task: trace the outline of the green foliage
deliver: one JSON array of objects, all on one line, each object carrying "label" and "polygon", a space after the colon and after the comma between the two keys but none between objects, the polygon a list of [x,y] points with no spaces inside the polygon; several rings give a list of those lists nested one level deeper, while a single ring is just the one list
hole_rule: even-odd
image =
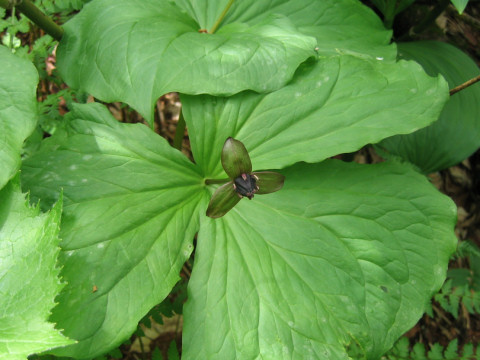
[{"label": "green foliage", "polygon": [[[414,133],[405,135],[397,135],[382,141],[380,145],[393,154],[401,157],[417,166],[425,173],[429,173],[443,169],[456,164],[468,157],[480,147],[480,123],[477,118],[480,111],[480,86],[473,86],[453,95],[445,106],[437,122]],[[452,88],[478,75],[480,69],[472,59],[454,46],[444,43],[433,41],[421,41],[423,42],[398,43],[399,57],[403,59],[412,59],[419,62],[424,68],[426,72],[432,76],[442,74]]]},{"label": "green foliage", "polygon": [[51,310],[55,306],[54,299],[63,287],[58,276],[60,271],[56,264],[58,254],[60,250],[58,236],[62,203],[61,198],[48,214],[41,214],[38,207],[30,207],[25,197],[20,191],[19,181],[18,177],[8,183],[0,192],[0,260],[0,325],[2,332],[2,340],[0,344],[0,359],[24,359],[32,353],[70,344],[75,342],[64,337],[58,330],[54,329],[54,324],[47,321]]},{"label": "green foliage", "polygon": [[38,80],[38,76],[33,65],[28,61],[15,57],[10,50],[0,45],[0,61],[2,65],[0,68],[0,135],[0,162],[1,166],[0,177],[0,189],[15,175],[20,167],[21,161],[20,156],[23,142],[33,131],[36,123],[37,107],[35,93],[35,87]]},{"label": "green foliage", "polygon": [[[267,92],[278,89],[289,81],[300,63],[315,55],[315,47],[320,55],[330,51],[332,46],[337,49],[355,42],[336,42],[342,29],[337,26],[330,30],[332,19],[323,19],[326,9],[336,1],[316,2],[314,8],[306,11],[306,1],[280,1],[273,11],[268,9],[268,3],[250,0],[236,3],[218,31],[214,34],[198,33],[202,29],[210,29],[224,2],[219,0],[216,6],[195,7],[154,0],[144,1],[140,7],[128,0],[100,0],[87,5],[82,12],[66,25],[64,38],[58,49],[58,65],[64,79],[71,87],[83,89],[104,101],[120,100],[129,104],[151,122],[153,115],[153,104],[160,95],[170,91],[177,91],[189,94],[209,93],[215,95],[231,95],[247,89],[259,92]],[[345,28],[355,39],[360,38],[361,25],[373,28],[365,19],[350,16],[351,6],[336,6],[336,24],[346,20]],[[374,54],[382,58],[391,57],[385,45]],[[330,35],[329,39],[318,46],[313,34],[323,37]],[[348,52],[364,50],[365,41],[361,41]],[[117,56],[111,57],[108,52],[98,50],[114,46]],[[249,6],[248,12],[237,14],[239,7]],[[95,33],[90,32],[93,25],[100,26]],[[312,20],[306,28],[305,19]],[[305,28],[307,36],[299,30]],[[189,16],[184,13],[190,9]],[[382,37],[387,40],[384,31]]]},{"label": "green foliage", "polygon": [[[415,236],[405,229],[406,224],[399,214],[406,213],[413,214],[413,198],[435,196],[435,191],[423,178],[407,167],[393,164],[365,166],[331,161],[313,165],[298,164],[282,171],[287,180],[281,191],[254,201],[241,202],[223,218],[214,220],[204,219],[199,231],[195,265],[189,285],[189,300],[186,304],[185,313],[183,356],[187,359],[201,358],[214,359],[253,358],[255,354],[268,354],[268,358],[281,358],[286,351],[293,359],[309,355],[327,359],[343,359],[346,344],[358,343],[364,357],[373,359],[384,353],[402,333],[414,325],[423,310],[410,301],[421,288],[425,295],[440,285],[434,278],[444,270],[434,266],[428,271],[408,271],[417,262],[440,264],[447,259],[437,258],[453,245],[454,239],[443,249],[437,247],[434,234],[431,242],[422,236],[434,229],[444,232],[434,224],[416,225]],[[433,221],[434,203],[427,207],[423,203],[417,208]],[[401,261],[394,255],[399,252],[416,254]],[[388,228],[396,234],[393,238],[384,232]],[[351,233],[350,226],[356,228],[355,233]],[[446,207],[439,203],[437,209]]]},{"label": "green foliage", "polygon": [[[464,307],[466,311],[471,314],[480,314],[480,294],[478,286],[480,275],[472,265],[472,270],[464,268],[450,269],[447,274],[448,279],[444,284],[439,292],[434,296],[434,300],[438,302],[443,309],[451,314],[456,318],[459,316],[460,307]],[[474,243],[467,241],[461,241],[457,249],[456,257],[468,257],[471,263],[475,263],[480,257],[480,249]],[[432,308],[427,308],[427,313],[432,317],[434,316]]]},{"label": "green foliage", "polygon": [[465,344],[460,351],[458,344],[458,340],[456,339],[449,343],[445,348],[437,343],[433,344],[427,352],[424,345],[420,343],[415,344],[412,349],[407,338],[403,337],[398,341],[394,347],[389,353],[382,357],[382,360],[471,360],[480,359],[480,354],[475,355],[475,349],[473,344]]},{"label": "green foliage", "polygon": [[439,293],[434,296],[434,300],[438,302],[444,310],[452,314],[456,318],[458,317],[460,304],[462,304],[470,314],[480,313],[480,293],[474,291],[466,284],[464,285],[452,286],[452,279],[446,281]]},{"label": "green foliage", "polygon": [[461,15],[462,11],[463,12],[467,5],[469,1],[470,0],[451,0],[451,1]]},{"label": "green foliage", "polygon": [[[395,135],[410,133],[435,121],[448,98],[448,85],[442,77],[431,78],[413,61],[396,61],[395,45],[389,45],[390,36],[374,13],[355,0],[293,1],[236,1],[213,35],[198,31],[212,28],[229,0],[132,1],[95,0],[65,25],[66,33],[59,46],[57,62],[66,84],[106,101],[118,100],[130,104],[152,122],[152,108],[159,95],[179,89],[193,154],[194,163],[143,124],[120,124],[101,103],[77,104],[69,91],[47,98],[39,125],[54,135],[32,142],[22,167],[22,186],[47,211],[64,195],[59,262],[66,285],[57,297],[50,321],[78,343],[48,350],[51,355],[84,358],[101,357],[125,342],[153,307],[152,317],[183,312],[184,287],[172,303],[163,301],[178,282],[180,269],[193,253],[193,237],[198,233],[193,267],[184,312],[183,359],[318,359],[379,358],[424,314],[425,304],[444,282],[449,258],[455,248],[455,205],[409,165],[390,162],[374,165],[361,165],[325,159]],[[276,169],[287,178],[281,191],[240,203],[220,220],[206,217],[207,204],[218,185],[206,181],[226,178],[220,159],[223,144],[230,135],[242,141],[250,155],[253,169]],[[61,125],[55,109],[61,96],[72,104]],[[19,158],[27,126],[23,125],[10,157]],[[8,125],[31,116],[7,113],[4,120]],[[34,84],[25,77],[16,81],[34,93]],[[169,358],[178,358],[175,342],[169,347]],[[18,161],[9,170],[13,175],[18,168]],[[67,8],[82,5],[68,1]]]},{"label": "green foliage", "polygon": [[[415,2],[417,0],[371,0],[375,6],[383,15],[384,19],[384,23],[387,28],[391,28],[393,24],[394,19],[396,15],[403,11]],[[451,0],[452,3],[456,8],[460,14],[463,12],[469,1],[470,0]]]},{"label": "green foliage", "polygon": [[80,10],[84,5],[91,0],[35,0],[35,4],[41,9],[45,11],[47,14],[62,13],[66,14],[71,12]]}]

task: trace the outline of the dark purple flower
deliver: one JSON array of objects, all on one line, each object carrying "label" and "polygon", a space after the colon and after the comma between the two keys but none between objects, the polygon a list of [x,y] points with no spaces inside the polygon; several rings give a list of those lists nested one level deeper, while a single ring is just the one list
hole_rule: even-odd
[{"label": "dark purple flower", "polygon": [[218,188],[213,195],[207,209],[207,216],[214,218],[218,218],[224,215],[240,201],[244,196],[251,200],[255,194],[268,194],[280,190],[283,186],[285,177],[279,173],[267,171],[256,172],[252,172],[252,165],[247,151],[244,145],[239,141],[229,137],[223,146],[221,158],[223,168],[231,180]]}]

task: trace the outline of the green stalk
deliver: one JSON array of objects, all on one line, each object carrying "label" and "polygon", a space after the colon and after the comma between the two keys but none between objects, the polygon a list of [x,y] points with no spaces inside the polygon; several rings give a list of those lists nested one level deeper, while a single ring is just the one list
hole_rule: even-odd
[{"label": "green stalk", "polygon": [[230,0],[221,14],[209,32],[211,34],[212,34],[216,31],[220,24],[223,20],[234,1],[235,0]]},{"label": "green stalk", "polygon": [[173,143],[173,147],[179,150],[181,150],[186,126],[185,120],[183,114],[184,113],[180,110],[179,118],[176,129]]},{"label": "green stalk", "polygon": [[0,0],[0,6],[6,9],[8,9],[14,6],[28,18],[34,23],[55,39],[55,40],[60,41],[62,37],[63,33],[63,28],[54,22],[41,11],[29,0],[24,0],[19,2],[10,0]]},{"label": "green stalk", "polygon": [[384,24],[386,28],[390,29],[392,28],[395,15],[396,6],[397,4],[397,0],[389,0],[391,1],[387,1],[384,16]]},{"label": "green stalk", "polygon": [[231,180],[232,179],[226,178],[228,179],[205,179],[205,183],[206,185],[217,184],[223,184]]}]

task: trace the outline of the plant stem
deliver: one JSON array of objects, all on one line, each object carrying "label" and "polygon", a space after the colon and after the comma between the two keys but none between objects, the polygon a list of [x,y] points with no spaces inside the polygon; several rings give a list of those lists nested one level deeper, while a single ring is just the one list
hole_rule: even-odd
[{"label": "plant stem", "polygon": [[395,0],[391,0],[386,2],[386,6],[384,16],[384,24],[387,29],[391,29],[392,28],[395,15],[395,11],[397,3],[397,1]]},{"label": "plant stem", "polygon": [[206,185],[217,184],[223,184],[231,180],[228,178],[226,179],[206,179],[205,182]]},{"label": "plant stem", "polygon": [[173,143],[173,147],[179,150],[181,150],[186,126],[185,120],[183,114],[184,113],[180,110],[179,118],[176,129]]},{"label": "plant stem", "polygon": [[60,41],[62,37],[63,33],[63,28],[55,23],[53,20],[48,17],[29,0],[24,0],[19,2],[18,4],[14,1],[4,0],[0,0],[0,6],[6,9],[11,8],[13,4],[13,6],[21,12],[34,23],[55,39],[55,40]]},{"label": "plant stem", "polygon": [[209,32],[211,34],[213,34],[217,29],[222,21],[226,15],[228,11],[232,5],[234,1],[235,0],[230,0],[221,14]]},{"label": "plant stem", "polygon": [[450,90],[449,94],[451,96],[456,93],[480,81],[480,75],[476,77],[471,79],[460,85]]}]

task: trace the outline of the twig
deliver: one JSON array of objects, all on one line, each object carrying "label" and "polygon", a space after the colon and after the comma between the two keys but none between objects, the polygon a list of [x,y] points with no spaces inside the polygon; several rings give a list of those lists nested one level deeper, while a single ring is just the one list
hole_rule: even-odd
[{"label": "twig", "polygon": [[467,81],[464,83],[454,88],[449,91],[450,96],[474,84],[479,81],[480,81],[480,75],[476,77]]}]

